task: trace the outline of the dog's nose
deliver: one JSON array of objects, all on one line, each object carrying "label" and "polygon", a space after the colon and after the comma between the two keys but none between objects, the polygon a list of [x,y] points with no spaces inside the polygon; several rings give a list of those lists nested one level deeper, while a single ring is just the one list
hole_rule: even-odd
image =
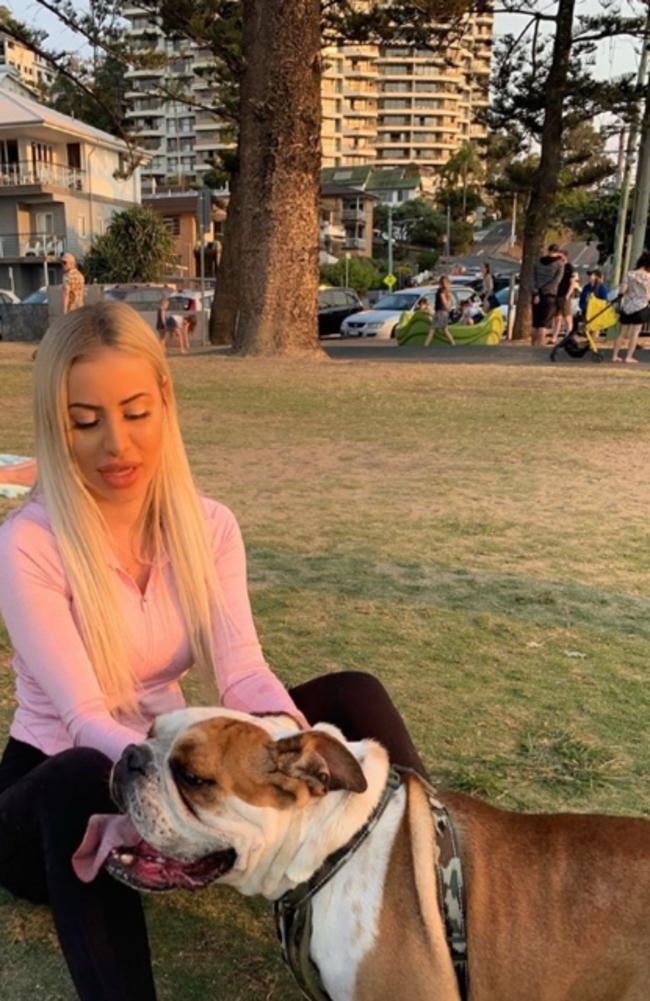
[{"label": "dog's nose", "polygon": [[145,745],[137,745],[133,744],[126,747],[122,756],[122,761],[128,772],[138,772],[145,776],[147,766],[151,760],[151,753]]}]

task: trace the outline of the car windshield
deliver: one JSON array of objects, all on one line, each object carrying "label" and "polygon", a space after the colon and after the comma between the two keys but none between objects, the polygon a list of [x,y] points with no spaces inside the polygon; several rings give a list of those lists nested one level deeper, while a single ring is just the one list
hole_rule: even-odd
[{"label": "car windshield", "polygon": [[373,307],[376,310],[404,311],[412,308],[421,296],[420,293],[396,293],[379,300]]}]

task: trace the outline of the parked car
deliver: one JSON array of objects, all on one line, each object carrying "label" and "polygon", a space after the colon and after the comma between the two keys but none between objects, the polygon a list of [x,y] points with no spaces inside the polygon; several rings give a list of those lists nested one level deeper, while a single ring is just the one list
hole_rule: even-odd
[{"label": "parked car", "polygon": [[363,310],[363,305],[356,291],[349,288],[333,287],[319,289],[318,312],[318,323],[319,337],[340,334],[342,322],[351,315],[356,314]]},{"label": "parked car", "polygon": [[23,300],[22,299],[23,304],[48,304],[48,288],[44,286],[29,295]]},{"label": "parked car", "polygon": [[156,308],[162,298],[169,298],[177,294],[176,286],[171,286],[160,283],[123,283],[107,286],[104,290],[104,298],[108,300],[114,300],[146,306],[152,309]]},{"label": "parked car", "polygon": [[9,305],[18,304],[22,301],[12,291],[4,289],[0,289],[0,305]]},{"label": "parked car", "polygon": [[182,289],[173,293],[169,297],[169,313],[178,314],[189,318],[187,314],[195,314],[202,308],[209,313],[214,297],[214,289],[202,291],[194,289]]},{"label": "parked car", "polygon": [[[418,300],[423,297],[430,302],[432,309],[435,309],[435,298],[438,286],[422,286],[418,288],[408,288],[389,294],[378,301],[371,310],[364,310],[343,321],[341,332],[344,337],[373,337],[379,339],[392,339],[395,335],[395,330],[400,317],[403,312],[414,308]],[[451,293],[453,309],[451,318],[453,323],[453,313],[458,313],[461,302],[475,295],[475,290],[466,286],[452,286]]]}]

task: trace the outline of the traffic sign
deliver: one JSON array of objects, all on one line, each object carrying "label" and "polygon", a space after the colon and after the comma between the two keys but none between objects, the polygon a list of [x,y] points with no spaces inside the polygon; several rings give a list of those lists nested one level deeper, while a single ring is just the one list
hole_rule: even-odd
[{"label": "traffic sign", "polygon": [[386,275],[384,279],[383,278],[383,283],[391,290],[397,281],[396,277],[393,273]]}]

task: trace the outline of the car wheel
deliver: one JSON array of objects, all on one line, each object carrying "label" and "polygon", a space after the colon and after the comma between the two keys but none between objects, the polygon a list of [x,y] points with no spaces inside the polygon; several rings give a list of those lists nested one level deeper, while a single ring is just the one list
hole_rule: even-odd
[{"label": "car wheel", "polygon": [[395,339],[397,335],[397,324],[395,324],[391,331],[390,335],[390,339]]}]

